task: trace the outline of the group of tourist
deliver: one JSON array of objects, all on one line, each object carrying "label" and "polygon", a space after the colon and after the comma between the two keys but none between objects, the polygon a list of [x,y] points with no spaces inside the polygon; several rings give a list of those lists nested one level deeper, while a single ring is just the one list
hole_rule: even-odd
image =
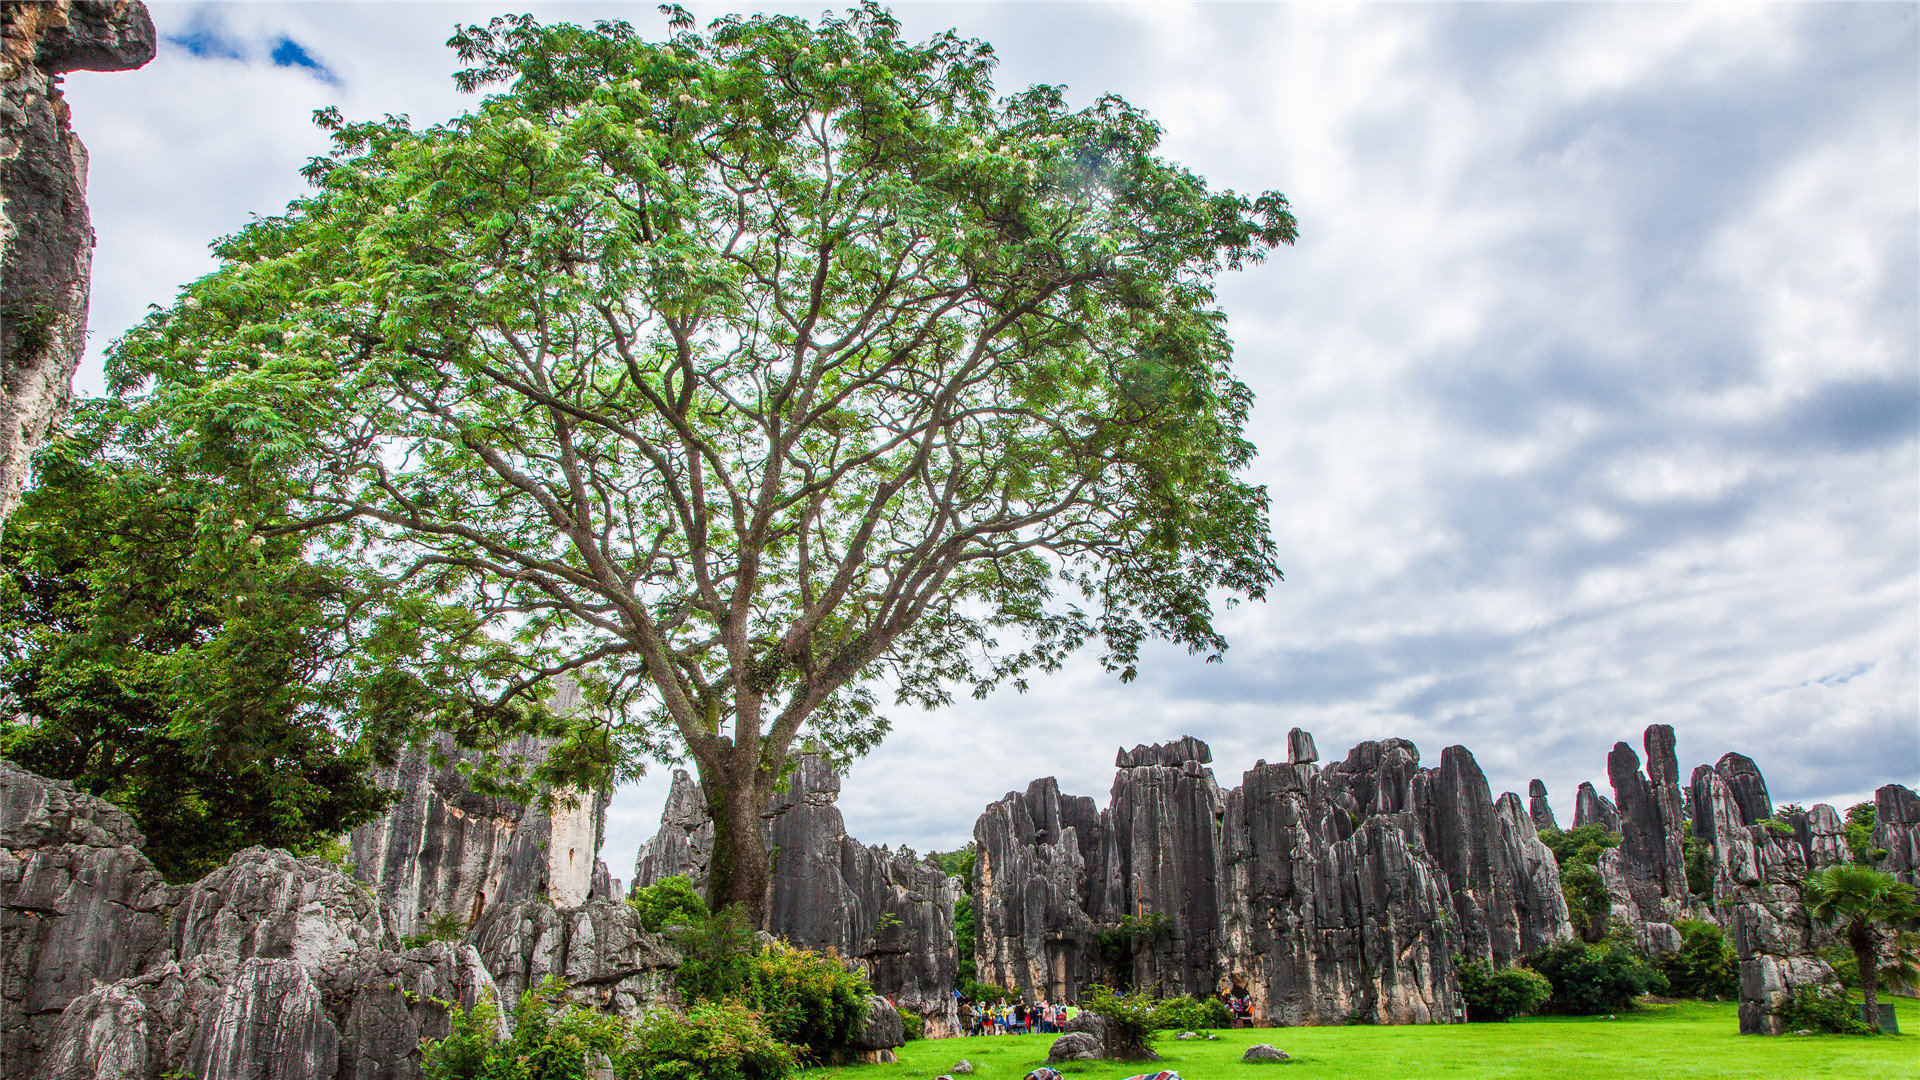
[{"label": "group of tourist", "polygon": [[1052,1004],[1042,1000],[1031,1004],[1024,1001],[998,1004],[986,1002],[961,1003],[961,1016],[969,1036],[1037,1033],[1058,1033],[1066,1030],[1067,1023],[1079,1012],[1076,1007],[1064,1004]]}]

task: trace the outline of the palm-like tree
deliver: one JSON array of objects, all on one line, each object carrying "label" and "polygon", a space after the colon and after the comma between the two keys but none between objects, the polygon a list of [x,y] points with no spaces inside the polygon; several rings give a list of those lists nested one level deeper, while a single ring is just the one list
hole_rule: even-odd
[{"label": "palm-like tree", "polygon": [[1855,864],[1835,864],[1808,877],[1804,897],[1810,917],[1831,925],[1839,925],[1857,961],[1869,1025],[1878,1026],[1878,967],[1876,926],[1892,924],[1920,915],[1914,904],[1914,886],[1899,882],[1890,874]]}]

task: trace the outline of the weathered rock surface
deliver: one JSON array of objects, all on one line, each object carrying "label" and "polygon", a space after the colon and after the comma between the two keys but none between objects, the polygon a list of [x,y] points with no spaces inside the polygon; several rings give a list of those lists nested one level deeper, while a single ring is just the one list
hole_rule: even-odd
[{"label": "weathered rock surface", "polygon": [[1319,761],[1319,756],[1312,735],[1297,726],[1288,732],[1288,764],[1305,764]]},{"label": "weathered rock surface", "polygon": [[[785,792],[775,796],[767,806],[768,841],[776,851],[767,923],[769,932],[803,948],[832,951],[861,964],[875,992],[922,1016],[928,1038],[959,1035],[958,1013],[951,991],[958,965],[953,916],[961,885],[929,861],[862,844],[848,836],[837,803],[841,780],[831,764],[820,755],[798,755]],[[634,888],[643,887],[671,874],[684,873],[702,887],[712,847],[712,827],[700,789],[684,772],[677,772],[657,836],[642,847],[636,862]]]},{"label": "weathered rock surface", "polygon": [[1889,784],[1877,789],[1875,796],[1876,819],[1872,842],[1875,847],[1885,849],[1888,853],[1881,866],[1905,882],[1920,886],[1920,796],[1910,789],[1898,784]]},{"label": "weathered rock surface", "polygon": [[[1228,982],[1249,993],[1256,1015],[1273,1024],[1343,1023],[1356,1016],[1383,1023],[1447,1021],[1460,1001],[1452,970],[1461,942],[1444,875],[1426,855],[1420,818],[1407,810],[1418,757],[1409,744],[1361,744],[1342,762],[1318,771],[1307,765],[1256,765],[1226,797],[1223,845],[1230,908],[1225,919]],[[1380,808],[1354,824],[1354,803]]]},{"label": "weathered rock surface", "polygon": [[905,1045],[905,1028],[899,1011],[884,998],[876,995],[869,998],[868,1011],[860,1029],[850,1041],[849,1046],[852,1050],[869,1052],[889,1050]]},{"label": "weathered rock surface", "polygon": [[1541,779],[1532,779],[1529,784],[1529,817],[1535,832],[1552,829],[1557,830],[1558,826],[1550,803],[1546,786]]},{"label": "weathered rock surface", "polygon": [[1756,763],[1750,757],[1729,751],[1714,767],[1726,784],[1740,811],[1742,825],[1751,825],[1773,816],[1774,811],[1765,780]]},{"label": "weathered rock surface", "polygon": [[526,900],[493,906],[474,929],[470,938],[506,1002],[517,1001],[520,994],[551,976],[568,981],[570,1001],[634,1017],[669,997],[673,970],[680,962],[680,953],[664,938],[645,929],[635,908],[623,902],[593,901],[576,908],[557,908],[537,900]]},{"label": "weathered rock surface", "polygon": [[312,972],[330,970],[361,949],[396,949],[398,944],[379,901],[332,863],[320,858],[297,859],[283,850],[253,847],[234,854],[227,863],[190,887],[171,917],[170,932],[175,955],[182,960],[217,951],[243,960],[255,957],[293,960]]},{"label": "weathered rock surface", "polygon": [[145,842],[129,815],[108,803],[0,760],[0,1079],[15,1080],[28,1076],[54,1035],[63,1008],[95,986],[142,973],[168,960],[167,913],[179,892],[165,882],[138,848]]},{"label": "weathered rock surface", "polygon": [[324,1008],[319,989],[303,964],[293,960],[256,957],[244,961],[209,1016],[202,1017],[188,1046],[181,1071],[203,1080],[331,1080],[339,1064],[339,1033]]},{"label": "weathered rock surface", "polygon": [[1101,1044],[1099,1038],[1089,1032],[1068,1032],[1057,1039],[1051,1044],[1047,1059],[1048,1064],[1056,1064],[1069,1061],[1094,1060],[1101,1056]]},{"label": "weathered rock surface", "polygon": [[1243,1055],[1243,1060],[1249,1062],[1273,1062],[1286,1061],[1290,1059],[1290,1055],[1268,1044],[1257,1044],[1248,1048]]},{"label": "weathered rock surface", "polygon": [[1591,782],[1583,782],[1577,791],[1574,824],[1575,828],[1598,823],[1610,831],[1620,832],[1620,815],[1612,801],[1599,794]]},{"label": "weathered rock surface", "polygon": [[1164,931],[1135,939],[1130,980],[1135,986],[1158,987],[1163,994],[1212,994],[1217,990],[1222,942],[1221,861],[1217,824],[1226,807],[1211,770],[1203,766],[1212,759],[1207,744],[1188,736],[1177,742],[1125,751],[1115,777],[1104,821],[1106,846],[1090,913],[1097,922],[1113,922],[1126,915],[1157,914],[1166,920]]},{"label": "weathered rock surface", "polygon": [[84,351],[94,235],[85,198],[87,151],[74,133],[58,77],[72,71],[119,71],[141,67],[155,56],[155,30],[143,3],[52,0],[39,3],[7,3],[0,47],[0,328],[0,490],[0,524],[19,502],[32,454],[70,401],[72,376]]},{"label": "weathered rock surface", "polygon": [[1071,1000],[1099,971],[1098,929],[1090,913],[1089,882],[1102,875],[1089,871],[1089,854],[1097,868],[1105,843],[1104,829],[1091,798],[1062,795],[1053,777],[1034,781],[1024,793],[1011,792],[987,808],[973,828],[977,852],[973,896],[977,946],[976,962],[980,980],[1018,990],[1023,996],[1054,1001]]},{"label": "weathered rock surface", "polygon": [[1712,904],[1720,923],[1729,928],[1740,966],[1739,1019],[1743,1034],[1780,1034],[1783,1026],[1777,1015],[1778,1007],[1798,988],[1831,982],[1834,974],[1816,955],[1825,942],[1800,902],[1799,883],[1810,869],[1800,843],[1765,826],[1741,824],[1745,813],[1720,770],[1702,765],[1693,772],[1689,794],[1695,834],[1710,844],[1713,870]]},{"label": "weathered rock surface", "polygon": [[[397,931],[404,936],[425,932],[435,916],[454,915],[472,927],[490,905],[542,897],[562,907],[579,906],[591,899],[614,900],[612,879],[598,858],[611,791],[550,793],[551,807],[475,792],[460,770],[486,757],[510,761],[521,775],[543,763],[551,747],[546,740],[525,735],[486,753],[458,748],[451,737],[440,733],[429,741],[409,747],[392,767],[379,770],[376,781],[401,795],[383,817],[350,833],[356,875],[379,890],[392,903]],[[569,677],[555,679],[551,704],[562,711],[582,709],[580,687]]]}]

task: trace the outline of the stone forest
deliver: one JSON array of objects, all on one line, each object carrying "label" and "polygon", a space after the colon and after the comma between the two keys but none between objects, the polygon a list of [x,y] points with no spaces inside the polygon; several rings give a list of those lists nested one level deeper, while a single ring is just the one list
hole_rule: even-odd
[{"label": "stone forest", "polygon": [[[288,587],[320,572],[302,563],[305,531],[361,521],[373,562],[331,578],[323,598],[395,596],[419,583],[390,552],[417,544],[422,565],[458,569],[406,597],[404,630],[368,631],[394,667],[361,685],[356,702],[398,688],[410,728],[383,730],[379,751],[349,761],[366,811],[285,846],[231,843],[181,872],[133,802],[101,797],[0,756],[0,1080],[437,1080],[442,1077],[789,1077],[799,1067],[907,1066],[905,1046],[945,1039],[937,1065],[969,1053],[987,1003],[1047,1003],[1046,1036],[1060,1035],[1049,1054],[1071,1072],[1082,1059],[1144,1060],[1142,1016],[1175,1002],[1227,1022],[1192,1027],[1392,1032],[1522,1016],[1560,992],[1551,964],[1605,953],[1636,970],[1687,970],[1699,957],[1720,988],[1686,996],[1726,1004],[1717,1032],[1789,1037],[1741,1045],[1769,1050],[1813,1033],[1806,1010],[1827,1003],[1834,1031],[1872,1035],[1880,960],[1906,964],[1892,979],[1911,995],[1915,973],[1912,888],[1920,886],[1920,795],[1898,781],[1855,806],[1776,804],[1756,759],[1732,752],[1685,770],[1671,725],[1653,724],[1590,765],[1604,781],[1581,784],[1562,823],[1544,785],[1496,793],[1466,745],[1426,762],[1409,741],[1365,741],[1326,759],[1276,708],[1268,760],[1218,778],[1208,744],[1191,736],[1119,749],[1105,802],[1050,776],[997,798],[983,791],[970,845],[931,855],[861,843],[838,806],[845,763],[877,741],[886,724],[858,730],[870,700],[859,682],[911,653],[899,700],[937,707],[956,683],[982,692],[1023,667],[1053,671],[1065,649],[1103,638],[1112,670],[1129,676],[1150,635],[1216,653],[1223,645],[1197,598],[1223,590],[1263,599],[1274,580],[1263,489],[1241,483],[1248,392],[1228,379],[1211,294],[1192,284],[1294,240],[1284,196],[1210,194],[1198,179],[1143,151],[1093,170],[1112,191],[1161,192],[1128,212],[1163,213],[1165,249],[1137,261],[1172,269],[1164,282],[1126,275],[1077,234],[1103,236],[1113,222],[1045,216],[1089,212],[1087,199],[986,213],[919,202],[914,214],[952,214],[880,260],[856,243],[841,277],[829,276],[829,249],[837,241],[807,239],[802,293],[812,297],[796,353],[836,370],[851,357],[918,355],[1025,325],[1011,344],[1004,386],[1039,387],[1033,407],[994,418],[1057,411],[1034,425],[1042,442],[1071,425],[1087,460],[1119,460],[1136,478],[1100,487],[1098,472],[1061,481],[1060,505],[1083,509],[1049,536],[1062,560],[1105,559],[1140,575],[1115,584],[1099,624],[1059,611],[1031,532],[1044,512],[1009,512],[1053,469],[1034,448],[986,447],[979,473],[873,478],[836,459],[821,463],[926,402],[953,402],[974,373],[940,391],[883,402],[863,421],[849,397],[805,440],[783,432],[794,384],[757,359],[694,390],[693,343],[676,323],[682,367],[644,372],[629,345],[655,309],[690,319],[710,281],[636,274],[557,321],[595,342],[582,364],[619,352],[628,366],[501,375],[512,364],[567,353],[566,335],[523,349],[518,334],[549,333],[547,316],[480,313],[456,332],[399,323],[394,308],[437,318],[487,291],[438,276],[495,257],[504,275],[536,259],[505,244],[459,261],[421,238],[448,221],[469,222],[478,190],[452,195],[437,174],[398,207],[362,178],[379,169],[480,161],[498,144],[518,177],[526,161],[546,160],[557,138],[524,116],[433,137],[479,139],[442,159],[412,147],[407,120],[347,126],[323,110],[338,149],[310,169],[328,195],[283,218],[259,219],[220,256],[228,262],[171,312],[160,311],[116,348],[126,386],[243,341],[242,375],[311,348],[304,360],[336,382],[336,365],[388,363],[382,409],[345,417],[352,437],[283,433],[311,461],[326,448],[372,455],[325,461],[310,474],[282,477],[252,521],[224,503],[226,478],[191,472],[200,465],[173,460],[178,476],[197,476],[184,566],[291,567]],[[943,106],[839,130],[872,140],[873,159],[891,163],[899,144],[963,172],[998,152],[972,128],[940,127],[927,117],[985,116],[1015,136],[1054,123],[1059,130],[1015,147],[981,176],[1027,178],[1044,172],[1032,156],[1066,145],[1092,124],[1116,124],[1047,166],[1083,183],[1095,152],[1157,136],[1158,128],[1109,100],[1071,117],[1043,88],[1011,105],[1010,121],[985,96],[988,50],[950,37],[915,47],[876,4],[816,27],[780,18],[720,22],[710,40],[693,31],[692,16],[666,8],[676,53],[606,26],[541,28],[530,17],[465,28],[455,36],[479,86],[517,71],[524,77],[486,107],[532,113],[569,94],[619,120],[563,132],[592,140],[657,122],[647,154],[604,153],[605,172],[638,169],[597,202],[571,189],[526,191],[489,221],[511,233],[528,206],[552,195],[559,221],[583,204],[622,216],[650,184],[708,175],[703,153],[676,141],[709,92],[675,65],[709,63],[705,86],[739,73],[712,56],[786,67],[780,92],[805,96],[799,123],[870,79],[863,109],[913,94],[948,95]],[[59,425],[85,341],[93,227],[87,217],[85,154],[70,126],[60,78],[72,71],[127,71],[152,59],[154,27],[133,0],[4,5],[6,397],[0,410],[0,522],[18,506],[30,536],[65,544],[62,521],[34,500],[32,458]],[[694,765],[675,771],[656,835],[641,846],[627,883],[601,859],[614,774],[596,717],[656,700],[653,756]],[[672,525],[623,549],[612,538],[647,515],[672,516],[648,484],[665,484],[685,508],[676,470],[742,465],[713,448],[727,443],[794,454],[786,473],[809,478],[782,495],[779,470],[725,487],[767,492],[757,519],[740,507],[686,511],[683,551]],[[475,342],[512,344],[476,368],[522,396],[488,415],[548,416],[551,441],[521,463],[475,433],[495,429],[452,419],[486,380],[432,397],[459,380],[420,374]],[[914,316],[922,282],[901,296],[831,306],[882,262],[952,276],[907,345],[876,338],[842,354],[808,337],[843,317],[848,342],[875,324]],[[802,580],[791,597],[719,596],[789,550],[771,541],[754,552],[714,552],[714,520],[766,523],[782,513],[813,514],[793,526],[799,561],[769,576]],[[379,286],[437,281],[429,299],[381,297],[363,312],[339,283],[266,278],[310,270],[352,245],[418,231],[383,251]],[[1053,406],[1102,376],[1076,368],[1054,381],[1031,368],[1084,354],[1138,364],[1117,376],[1113,416]],[[770,136],[773,107],[725,130],[764,163],[810,140]],[[577,266],[591,260],[570,248],[526,287],[534,307],[574,295]],[[971,668],[960,656],[1011,624],[1035,628],[1028,654]],[[1075,235],[1003,274],[1031,296],[968,291],[1050,230]],[[1161,410],[1167,358],[1196,357],[1195,382],[1214,389]],[[449,702],[465,683],[419,658],[439,643],[454,671],[510,687],[496,699]],[[1847,923],[1832,884],[1844,870],[1875,888],[1878,907]],[[53,706],[12,715],[0,732],[22,746],[67,720]],[[217,411],[146,445],[157,456],[228,416],[182,389],[173,404]],[[1140,310],[1188,302],[1139,358],[1131,352]],[[763,390],[774,403],[709,440],[693,430]],[[808,545],[845,542],[844,565],[818,599]],[[773,1039],[817,1003],[837,1017],[830,1037]],[[838,490],[882,491],[857,529],[834,517]],[[868,543],[917,553],[911,567],[864,595],[859,584],[895,573],[887,559],[863,562]],[[561,402],[556,390],[643,387],[645,406],[630,401]],[[347,309],[259,315],[286,298],[348,296]],[[1615,1021],[1651,983],[1568,1013]],[[1494,1014],[1482,988],[1517,974],[1527,999]],[[808,610],[790,628],[748,639],[764,600],[768,611]],[[1027,325],[1064,281],[1078,291],[1112,287]],[[296,232],[336,211],[349,215],[353,241]],[[965,441],[929,442],[905,458],[963,462]],[[430,449],[401,453],[380,441],[386,426],[409,426]],[[1188,547],[1139,557],[1101,529]],[[505,793],[481,780],[503,763],[538,779]],[[973,422],[944,414],[905,426],[919,440]],[[887,508],[902,489],[946,488],[947,502]],[[464,722],[520,717],[528,726],[455,737]],[[452,461],[444,475],[389,481],[386,469]],[[700,205],[745,213],[758,182]],[[586,150],[553,153],[571,184],[605,179],[572,170]],[[518,491],[534,491],[533,517],[501,524]],[[67,687],[90,710],[113,676]],[[649,244],[681,211],[637,218]],[[754,226],[775,233],[800,215],[773,207]],[[953,331],[956,312],[998,311],[997,320]],[[592,506],[625,501],[631,521],[601,522]],[[907,633],[933,609],[948,621],[924,639]],[[978,573],[969,559],[1000,569],[942,593],[940,584]],[[1246,1061],[1288,1061],[1266,1044],[1246,1047]],[[534,118],[559,130],[578,118],[561,108]],[[561,480],[534,482],[526,472],[561,461]],[[982,1069],[983,1079],[1019,1074],[1032,1062]],[[743,323],[715,337],[741,342],[759,335]],[[492,653],[458,652],[497,629]],[[904,377],[893,371],[860,376],[877,386]],[[632,480],[636,458],[663,475]],[[350,496],[349,477],[380,476]]]},{"label": "stone forest", "polygon": [[[1087,986],[1120,978],[1171,993],[1245,992],[1261,1025],[1452,1023],[1464,1017],[1456,964],[1482,959],[1502,968],[1579,933],[1542,831],[1556,827],[1543,787],[1495,796],[1467,747],[1447,747],[1433,767],[1406,741],[1365,742],[1322,764],[1310,734],[1296,729],[1284,737],[1285,762],[1261,762],[1223,791],[1205,743],[1192,738],[1119,750],[1106,807],[1043,778],[986,806],[974,826],[977,857],[971,882],[945,875],[933,861],[850,838],[835,806],[840,778],[822,759],[805,758],[764,816],[777,857],[767,933],[858,962],[877,994],[923,1018],[928,1037],[958,1035],[956,902],[971,897],[979,979],[1028,997],[1073,1002]],[[383,778],[404,794],[387,816],[352,833],[353,875],[324,860],[253,848],[192,886],[167,886],[141,853],[138,829],[115,807],[0,762],[0,887],[5,893],[6,1080],[239,1076],[270,1051],[303,1062],[278,1076],[369,1078],[419,1075],[411,1053],[444,1022],[442,1003],[515,996],[551,976],[565,980],[577,1002],[633,1013],[668,998],[678,953],[646,928],[597,853],[606,793],[551,812],[470,791],[444,745],[441,765],[421,746]],[[1798,988],[1828,983],[1833,932],[1809,918],[1798,885],[1809,871],[1849,859],[1846,825],[1832,806],[1776,809],[1756,763],[1735,752],[1682,776],[1667,726],[1646,729],[1642,752],[1622,741],[1604,762],[1613,798],[1582,784],[1574,826],[1598,825],[1619,838],[1598,860],[1607,913],[1654,956],[1680,947],[1675,922],[1694,918],[1726,928],[1738,953],[1740,1030],[1778,1035],[1777,1008]],[[682,772],[634,871],[635,888],[669,875],[703,876],[712,832],[696,785]],[[1901,881],[1920,878],[1920,795],[1891,783],[1876,792],[1871,842]],[[459,916],[464,936],[405,950],[400,943],[448,912]],[[1127,919],[1157,926],[1116,959],[1100,937]]]}]

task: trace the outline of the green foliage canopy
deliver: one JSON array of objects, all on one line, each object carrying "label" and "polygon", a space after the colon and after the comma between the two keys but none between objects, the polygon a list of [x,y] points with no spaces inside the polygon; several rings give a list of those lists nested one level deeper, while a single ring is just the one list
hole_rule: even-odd
[{"label": "green foliage canopy", "polygon": [[866,5],[842,17],[727,16],[701,34],[681,12],[667,41],[645,41],[622,22],[583,28],[509,16],[455,34],[465,89],[505,86],[465,116],[432,128],[319,114],[336,147],[307,170],[316,192],[216,245],[222,265],[112,350],[110,381],[250,475],[271,476],[301,517],[284,528],[326,528],[338,549],[513,639],[519,670],[494,673],[494,703],[535,697],[543,679],[578,670],[602,711],[635,720],[605,739],[613,759],[679,748],[696,762],[717,823],[710,900],[761,905],[768,863],[754,823],[802,729],[839,754],[858,754],[888,730],[874,687],[891,687],[895,702],[939,706],[957,684],[979,694],[1098,640],[1104,665],[1126,679],[1153,635],[1217,656],[1214,598],[1260,598],[1275,579],[1265,491],[1238,478],[1254,452],[1242,433],[1252,396],[1235,378],[1213,279],[1295,239],[1295,222],[1282,195],[1236,196],[1155,155],[1159,126],[1114,96],[1074,110],[1055,86],[992,98],[990,49],[950,33],[912,44],[884,10]]},{"label": "green foliage canopy", "polygon": [[1553,985],[1540,973],[1524,967],[1512,967],[1495,971],[1484,959],[1458,964],[1456,971],[1469,1022],[1505,1022],[1516,1016],[1526,1015],[1544,1006],[1552,995]]}]

